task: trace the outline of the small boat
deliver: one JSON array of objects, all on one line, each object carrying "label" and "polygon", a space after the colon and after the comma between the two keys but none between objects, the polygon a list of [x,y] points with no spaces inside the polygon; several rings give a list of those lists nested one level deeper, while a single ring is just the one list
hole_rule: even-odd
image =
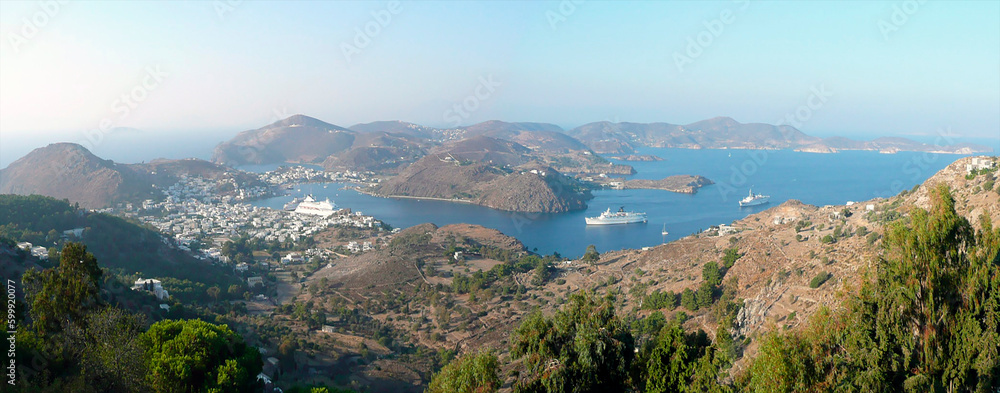
[{"label": "small boat", "polygon": [[665,228],[665,222],[662,230],[660,234],[665,236],[669,234],[667,230]]}]

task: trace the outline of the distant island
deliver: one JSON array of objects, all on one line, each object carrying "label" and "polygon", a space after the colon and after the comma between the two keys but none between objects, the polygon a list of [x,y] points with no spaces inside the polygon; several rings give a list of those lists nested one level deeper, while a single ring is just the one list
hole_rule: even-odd
[{"label": "distant island", "polygon": [[656,189],[682,193],[694,194],[700,188],[706,185],[714,184],[714,182],[702,176],[684,175],[676,175],[657,180],[639,179],[624,180],[623,184],[623,188],[628,189]]},{"label": "distant island", "polygon": [[579,140],[599,154],[623,155],[634,154],[639,147],[681,148],[690,149],[793,149],[805,152],[833,153],[844,150],[867,150],[888,153],[907,151],[959,154],[975,154],[992,152],[992,147],[970,144],[960,144],[941,146],[926,144],[904,138],[890,137],[877,138],[871,141],[856,141],[841,137],[822,138],[810,136],[791,126],[756,123],[741,123],[729,117],[717,117],[685,125],[665,123],[594,122],[566,131],[567,134]]},{"label": "distant island", "polygon": [[625,155],[614,156],[610,157],[621,161],[643,161],[647,162],[652,161],[661,161],[664,159],[655,155],[633,154]]}]

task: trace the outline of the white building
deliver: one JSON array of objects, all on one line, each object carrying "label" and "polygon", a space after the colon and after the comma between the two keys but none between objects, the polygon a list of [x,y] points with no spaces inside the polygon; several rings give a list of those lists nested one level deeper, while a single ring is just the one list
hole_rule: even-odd
[{"label": "white building", "polygon": [[77,238],[83,237],[82,236],[84,229],[85,228],[76,228],[72,229],[63,231],[64,236],[69,236],[71,235]]},{"label": "white building", "polygon": [[281,262],[285,264],[292,263],[300,263],[304,261],[304,257],[301,254],[294,252],[288,254],[281,259]]},{"label": "white building", "polygon": [[248,286],[252,288],[253,287],[257,285],[263,285],[263,278],[259,276],[253,276],[255,277],[251,277],[247,278]]},{"label": "white building", "polygon": [[244,272],[248,271],[249,266],[248,264],[244,262],[245,263],[240,263],[235,266],[235,271],[240,272]]},{"label": "white building", "polygon": [[352,252],[359,252],[361,249],[359,244],[355,241],[350,241],[346,246],[347,249]]},{"label": "white building", "polygon": [[993,168],[996,164],[991,158],[983,156],[984,157],[973,157],[970,163],[966,165],[967,174],[975,170],[978,171],[978,170],[989,169]]},{"label": "white building", "polygon": [[132,289],[135,290],[144,290],[152,293],[156,296],[158,300],[164,300],[169,298],[169,292],[162,287],[161,281],[154,279],[141,279],[137,279]]}]

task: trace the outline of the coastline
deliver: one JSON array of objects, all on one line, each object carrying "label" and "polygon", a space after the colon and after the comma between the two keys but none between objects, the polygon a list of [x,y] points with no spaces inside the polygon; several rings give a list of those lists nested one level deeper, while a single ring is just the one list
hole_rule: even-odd
[{"label": "coastline", "polygon": [[354,187],[345,187],[345,189],[352,189],[362,194],[382,198],[410,199],[421,200],[427,200],[462,203],[468,204],[479,205],[473,201],[462,199],[457,199],[430,197],[409,196],[403,195],[381,195],[365,190],[360,187],[356,186]]}]

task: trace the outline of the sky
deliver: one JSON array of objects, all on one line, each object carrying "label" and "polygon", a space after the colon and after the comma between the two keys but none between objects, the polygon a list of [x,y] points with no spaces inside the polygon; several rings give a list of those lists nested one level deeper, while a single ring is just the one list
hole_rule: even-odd
[{"label": "sky", "polygon": [[220,141],[238,131],[257,128],[298,112],[341,126],[380,120],[403,120],[436,127],[472,124],[491,119],[546,122],[569,128],[595,121],[667,122],[685,124],[717,116],[730,116],[741,122],[789,123],[814,136],[844,135],[862,139],[893,135],[929,138],[941,134],[1000,139],[1000,1],[949,2],[937,1],[843,2],[791,1],[658,2],[528,1],[484,2],[269,2],[226,0],[183,2],[0,1],[0,149],[2,166],[13,160],[10,145],[33,145],[45,142],[112,139],[115,126],[168,135],[217,135]]}]

